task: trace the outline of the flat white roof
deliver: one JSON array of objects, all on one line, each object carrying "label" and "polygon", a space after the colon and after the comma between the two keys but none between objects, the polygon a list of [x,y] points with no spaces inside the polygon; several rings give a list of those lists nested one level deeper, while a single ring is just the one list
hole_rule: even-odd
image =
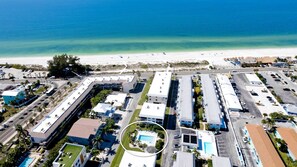
[{"label": "flat white roof", "polygon": [[127,95],[126,93],[119,93],[117,94],[112,94],[107,96],[105,102],[106,103],[113,103],[114,106],[122,106],[125,102]]},{"label": "flat white roof", "polygon": [[193,103],[192,84],[192,80],[191,76],[184,76],[180,79],[179,88],[179,98],[178,102],[179,104],[179,108],[180,120],[191,121],[193,121],[194,120],[193,115]]},{"label": "flat white roof", "polygon": [[148,93],[147,95],[150,96],[154,96],[167,97],[168,95],[171,82],[171,77],[172,73],[170,72],[156,72],[153,80]]},{"label": "flat white roof", "polygon": [[149,103],[145,102],[142,107],[140,112],[139,117],[147,117],[151,118],[164,119],[165,115],[166,106],[165,104],[161,104]]},{"label": "flat white roof", "polygon": [[111,76],[105,77],[107,76],[89,77],[85,78],[80,84],[80,85],[76,87],[74,91],[70,94],[57,106],[47,115],[46,115],[42,121],[33,128],[32,132],[44,133],[66,112],[76,101],[83,93],[83,92],[87,90],[90,85],[94,82],[98,82],[98,83],[102,82],[102,84],[107,83],[119,83],[132,82],[135,76],[131,76],[127,75],[129,76]]},{"label": "flat white roof", "polygon": [[173,167],[195,167],[195,159],[193,153],[178,151],[176,154],[176,160],[173,165]]},{"label": "flat white roof", "polygon": [[258,83],[262,83],[262,82],[258,77],[256,74],[252,73],[253,74],[249,73],[246,73],[245,75],[248,80],[251,84]]},{"label": "flat white roof", "polygon": [[[251,95],[255,103],[260,103],[260,105],[256,105],[259,110],[263,116],[264,112],[265,113],[269,115],[270,113],[277,112],[281,112],[286,115],[287,115],[287,113],[284,109],[277,101],[275,98],[268,89],[264,86],[246,86],[246,89],[250,92],[252,91],[258,94],[258,96],[253,96]],[[274,103],[270,102],[267,96],[269,96],[273,99]],[[268,92],[263,92],[263,90],[265,90]]]},{"label": "flat white roof", "polygon": [[212,157],[213,167],[232,167],[231,163],[230,158],[226,157],[222,157],[214,156]]},{"label": "flat white roof", "polygon": [[[125,151],[120,163],[119,167],[129,167],[130,164],[131,166],[132,167],[155,167],[156,159],[156,155],[149,156],[147,156],[152,154],[147,153],[132,151]],[[147,157],[144,157],[145,156]]]},{"label": "flat white roof", "polygon": [[2,96],[16,96],[22,91],[24,91],[24,87],[22,86],[20,86],[12,90],[3,91]]},{"label": "flat white roof", "polygon": [[102,103],[98,103],[92,110],[97,113],[100,113],[104,114],[108,111],[112,110],[113,108],[111,104]]},{"label": "flat white roof", "polygon": [[218,103],[217,94],[215,91],[215,87],[214,86],[213,81],[208,74],[202,74],[201,76],[201,80],[203,96],[203,106],[205,110],[206,118],[208,123],[213,124],[220,124],[222,123],[221,118],[221,110]]},{"label": "flat white roof", "polygon": [[242,110],[242,107],[236,94],[233,88],[229,79],[226,75],[218,74],[217,75],[217,80],[220,86],[221,90],[222,93],[225,100],[226,105],[227,109],[236,110]]}]

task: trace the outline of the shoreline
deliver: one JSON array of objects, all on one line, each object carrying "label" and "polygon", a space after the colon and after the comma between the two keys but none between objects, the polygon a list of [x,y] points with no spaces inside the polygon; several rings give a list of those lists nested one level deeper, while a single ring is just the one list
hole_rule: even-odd
[{"label": "shoreline", "polygon": [[[135,64],[139,63],[152,64],[156,64],[178,62],[184,61],[195,62],[206,60],[211,64],[217,64],[219,65],[225,62],[224,59],[234,57],[291,57],[297,55],[297,47],[293,48],[275,48],[253,49],[238,49],[220,50],[190,51],[162,52],[140,53],[106,54],[97,54],[91,55],[77,54],[73,55],[79,57],[82,64],[97,65],[104,65]],[[7,63],[12,64],[34,65],[38,65],[47,66],[47,61],[52,59],[53,56],[42,56],[40,57],[20,57],[0,58],[0,63],[3,64]]]}]

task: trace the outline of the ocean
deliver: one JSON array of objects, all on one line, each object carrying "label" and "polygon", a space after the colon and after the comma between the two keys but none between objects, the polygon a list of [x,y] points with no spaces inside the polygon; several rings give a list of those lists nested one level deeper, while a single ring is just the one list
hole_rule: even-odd
[{"label": "ocean", "polygon": [[291,0],[175,0],[62,0],[0,0],[0,57],[46,56],[64,53],[83,55],[98,54],[160,52],[206,50],[223,49],[297,47],[297,0]]}]

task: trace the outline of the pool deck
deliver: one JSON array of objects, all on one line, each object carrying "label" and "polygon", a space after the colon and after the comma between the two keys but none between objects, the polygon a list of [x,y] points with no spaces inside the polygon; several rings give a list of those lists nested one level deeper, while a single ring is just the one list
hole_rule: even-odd
[{"label": "pool deck", "polygon": [[147,144],[147,146],[155,146],[158,136],[159,135],[155,132],[145,131],[138,131],[137,136],[136,138],[139,139],[139,136],[143,135],[144,136],[149,136],[153,137],[153,141],[152,142],[142,141],[140,142],[143,143]]},{"label": "pool deck", "polygon": [[28,156],[27,158],[32,158],[33,160],[29,165],[28,167],[33,167],[38,161],[41,156],[39,154],[33,153],[31,152]]},{"label": "pool deck", "polygon": [[[198,131],[198,139],[201,139],[203,144],[202,145],[203,148],[202,149],[200,152],[201,156],[207,158],[211,158],[214,154],[214,156],[218,156],[218,153],[216,144],[215,137],[213,133],[208,131]],[[211,143],[212,149],[212,154],[210,154],[206,153],[205,143]]]},{"label": "pool deck", "polygon": [[[210,158],[213,156],[218,156],[218,153],[216,144],[215,135],[210,131],[200,130],[196,130],[182,127],[184,128],[181,129],[190,130],[193,132],[187,132],[182,134],[185,135],[196,136],[198,141],[195,143],[190,142],[182,141],[182,145],[185,146],[186,146],[184,150],[183,148],[183,151],[187,151],[187,147],[188,147],[192,149],[196,148],[200,153],[200,156],[203,158],[209,159]],[[211,148],[207,150],[212,152],[210,153],[207,152],[205,147],[207,144],[207,147],[211,147]],[[181,140],[184,140],[183,136]]]}]

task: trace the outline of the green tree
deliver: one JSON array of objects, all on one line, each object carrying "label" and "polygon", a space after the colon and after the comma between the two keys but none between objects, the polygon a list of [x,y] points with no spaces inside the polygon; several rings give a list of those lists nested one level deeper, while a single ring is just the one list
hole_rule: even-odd
[{"label": "green tree", "polygon": [[25,131],[20,124],[16,124],[18,125],[15,125],[15,129],[18,133],[20,138],[21,137],[26,137],[27,136],[25,132]]},{"label": "green tree", "polygon": [[92,98],[91,99],[91,103],[92,107],[94,107],[99,103],[104,101],[108,94],[109,94],[113,91],[111,90],[104,90],[100,91],[97,95]]},{"label": "green tree", "polygon": [[35,121],[36,120],[31,117],[29,120],[29,123],[32,125],[34,125]]},{"label": "green tree", "polygon": [[164,144],[164,142],[163,141],[159,139],[156,143],[155,147],[157,148],[155,149],[161,150],[163,148]]},{"label": "green tree", "polygon": [[277,138],[276,139],[277,144],[278,142],[278,147],[281,152],[288,153],[288,148],[287,144],[284,140]]},{"label": "green tree", "polygon": [[3,147],[4,147],[3,143],[0,142],[0,152],[3,153]]},{"label": "green tree", "polygon": [[195,147],[192,152],[196,158],[197,160],[199,158],[200,154],[200,153]]},{"label": "green tree", "polygon": [[69,77],[74,76],[77,74],[85,74],[86,70],[86,67],[80,64],[79,60],[81,60],[78,57],[70,55],[64,54],[60,55],[57,55],[53,57],[53,60],[49,60],[48,62],[48,66],[49,76],[62,77]]},{"label": "green tree", "polygon": [[100,148],[99,147],[100,142],[101,142],[104,140],[100,137],[102,136],[96,136],[96,137],[92,139],[93,148],[96,149]]},{"label": "green tree", "polygon": [[105,133],[111,131],[115,128],[115,121],[113,119],[109,118],[107,118],[105,122],[106,122],[104,128],[103,129],[103,133]]}]

